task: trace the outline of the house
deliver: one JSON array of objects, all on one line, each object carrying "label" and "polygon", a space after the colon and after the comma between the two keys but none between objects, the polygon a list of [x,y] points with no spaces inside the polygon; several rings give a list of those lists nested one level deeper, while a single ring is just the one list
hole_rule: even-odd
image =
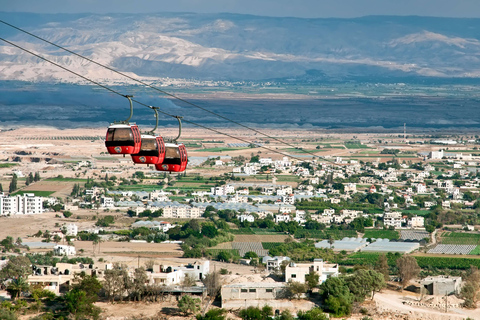
[{"label": "house", "polygon": [[286,204],[290,204],[293,205],[295,201],[294,195],[293,194],[289,194],[289,195],[282,196],[282,203]]},{"label": "house", "polygon": [[410,228],[423,228],[424,226],[424,217],[420,216],[415,216],[408,220],[407,225]]},{"label": "house", "polygon": [[285,256],[278,256],[272,257],[266,256],[262,258],[262,263],[266,264],[268,272],[269,271],[274,271],[279,270],[281,266],[284,261],[291,261],[291,259],[289,257]]},{"label": "house", "polygon": [[244,215],[240,215],[236,218],[241,221],[239,222],[243,222],[245,221],[253,223],[255,219],[256,218],[252,215],[246,214],[242,214]]},{"label": "house", "polygon": [[325,264],[323,259],[314,259],[313,263],[296,263],[292,262],[286,266],[285,271],[285,281],[287,282],[294,281],[302,283],[305,283],[305,277],[311,272],[316,272],[319,276],[319,282],[322,283],[331,277],[335,277],[339,275],[339,266],[336,264]]},{"label": "house", "polygon": [[65,256],[63,255],[69,256],[76,255],[76,251],[74,246],[62,245],[56,245],[53,250],[54,251],[54,255],[61,256]]},{"label": "house", "polygon": [[110,208],[114,207],[114,199],[110,197],[101,197],[100,202],[101,207],[106,208]]},{"label": "house", "polygon": [[256,282],[252,282],[248,283],[240,283],[225,285],[221,287],[221,307],[227,309],[235,309],[246,308],[250,306],[257,307],[262,307],[267,305],[275,309],[288,307],[290,303],[283,300],[281,301],[275,301],[278,299],[282,299],[285,288],[285,283],[273,282]]},{"label": "house", "polygon": [[78,230],[78,226],[76,224],[70,223],[65,226],[66,230],[66,236],[77,236]]},{"label": "house", "polygon": [[443,296],[453,294],[459,294],[462,286],[462,277],[456,277],[441,275],[438,276],[434,276],[425,278],[420,281],[421,286],[431,295],[436,295]]},{"label": "house", "polygon": [[402,218],[402,216],[400,212],[385,212],[383,218],[385,227],[386,226],[392,226],[396,228],[401,228]]},{"label": "house", "polygon": [[290,215],[285,213],[286,214],[279,214],[275,215],[275,223],[278,224],[280,222],[287,222],[291,221],[291,217]]},{"label": "house", "polygon": [[376,193],[377,191],[377,190],[375,186],[376,185],[371,185],[371,187],[370,187],[368,192],[371,193]]}]

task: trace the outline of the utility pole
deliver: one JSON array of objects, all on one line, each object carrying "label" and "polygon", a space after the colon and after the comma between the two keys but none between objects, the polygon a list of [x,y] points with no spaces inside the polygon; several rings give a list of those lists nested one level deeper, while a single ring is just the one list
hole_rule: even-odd
[{"label": "utility pole", "polygon": [[406,142],[406,123],[404,123],[404,142]]},{"label": "utility pole", "polygon": [[138,255],[137,269],[138,267],[139,269],[140,261],[140,255]]}]

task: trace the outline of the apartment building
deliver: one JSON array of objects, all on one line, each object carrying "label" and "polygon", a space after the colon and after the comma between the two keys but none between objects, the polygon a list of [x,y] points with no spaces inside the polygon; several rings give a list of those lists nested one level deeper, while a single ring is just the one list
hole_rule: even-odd
[{"label": "apartment building", "polygon": [[10,196],[6,196],[2,193],[0,196],[0,216],[12,215],[39,214],[44,212],[43,207],[43,197],[37,197],[33,194],[27,193],[23,195]]}]

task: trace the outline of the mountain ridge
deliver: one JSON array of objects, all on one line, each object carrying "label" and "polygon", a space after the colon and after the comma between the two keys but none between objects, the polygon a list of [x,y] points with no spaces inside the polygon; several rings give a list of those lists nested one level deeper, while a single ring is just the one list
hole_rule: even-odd
[{"label": "mountain ridge", "polygon": [[[274,79],[288,79],[299,82],[315,73],[324,81],[362,77],[402,78],[406,77],[449,78],[480,78],[480,19],[407,16],[369,16],[357,18],[325,18],[313,19],[285,17],[281,18],[225,13],[215,14],[173,13],[138,14],[33,14],[0,12],[0,18],[78,53],[142,79],[162,81],[168,85],[170,79],[191,79],[225,81],[266,81]],[[76,77],[11,47],[0,42],[0,80],[80,82]],[[0,32],[7,39],[33,50],[61,64],[96,80],[126,81],[119,76],[46,44],[1,25]]]}]

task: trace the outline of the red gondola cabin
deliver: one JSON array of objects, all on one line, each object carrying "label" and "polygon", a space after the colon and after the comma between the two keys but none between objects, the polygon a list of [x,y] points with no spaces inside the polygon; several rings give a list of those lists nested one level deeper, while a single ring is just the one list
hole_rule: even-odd
[{"label": "red gondola cabin", "polygon": [[179,144],[165,143],[165,157],[164,161],[160,164],[155,165],[156,170],[160,171],[179,172],[183,172],[186,168],[188,160],[186,148],[183,144]]},{"label": "red gondola cabin", "polygon": [[105,144],[109,153],[112,154],[135,154],[140,152],[141,146],[141,135],[138,126],[134,124],[114,124],[109,126],[107,132]]},{"label": "red gondola cabin", "polygon": [[141,145],[140,152],[131,155],[132,159],[134,163],[143,164],[160,164],[164,161],[165,155],[165,144],[161,136],[145,135],[141,135]]}]

